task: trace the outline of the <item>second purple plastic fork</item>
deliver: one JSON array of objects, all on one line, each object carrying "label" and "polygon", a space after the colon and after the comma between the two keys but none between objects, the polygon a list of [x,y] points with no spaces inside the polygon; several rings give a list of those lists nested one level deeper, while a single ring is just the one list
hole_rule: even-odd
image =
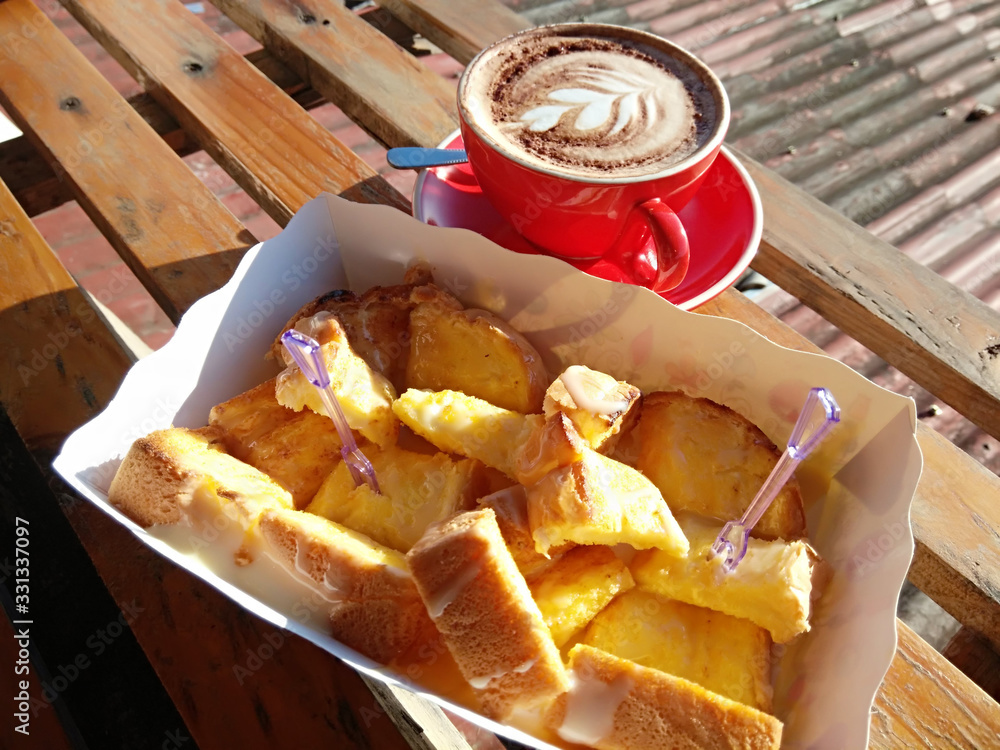
[{"label": "second purple plastic fork", "polygon": [[831,392],[824,388],[814,388],[810,391],[784,452],[752,502],[739,520],[727,522],[711,547],[712,556],[724,556],[722,564],[726,572],[732,572],[746,554],[750,532],[762,516],[802,460],[807,457],[840,419],[840,409]]}]

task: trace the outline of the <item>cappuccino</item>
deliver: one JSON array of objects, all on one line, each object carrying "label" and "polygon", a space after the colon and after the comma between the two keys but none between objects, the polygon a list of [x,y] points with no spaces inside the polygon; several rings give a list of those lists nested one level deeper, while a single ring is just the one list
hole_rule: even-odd
[{"label": "cappuccino", "polygon": [[503,152],[533,168],[557,172],[582,179],[639,177],[665,171],[693,154],[713,136],[721,115],[718,99],[702,65],[691,56],[650,35],[621,27],[567,26],[535,29],[489,48],[469,66],[461,84],[459,98],[471,125]]}]

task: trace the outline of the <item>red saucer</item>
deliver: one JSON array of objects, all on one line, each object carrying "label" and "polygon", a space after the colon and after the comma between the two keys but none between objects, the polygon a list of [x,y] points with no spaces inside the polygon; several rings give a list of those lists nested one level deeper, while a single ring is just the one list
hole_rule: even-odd
[{"label": "red saucer", "polygon": [[[691,309],[715,297],[734,283],[748,266],[758,248],[762,226],[762,212],[756,187],[742,166],[724,146],[699,191],[679,215],[687,231],[691,253],[690,268],[680,285],[660,295],[682,309]],[[468,164],[422,170],[414,187],[413,212],[417,219],[431,225],[470,229],[513,251],[534,254],[540,252],[516,232],[492,207],[483,195]],[[599,260],[572,263],[575,267],[599,277],[621,282],[620,272],[610,264]],[[457,130],[440,147],[460,149],[464,145]]]}]

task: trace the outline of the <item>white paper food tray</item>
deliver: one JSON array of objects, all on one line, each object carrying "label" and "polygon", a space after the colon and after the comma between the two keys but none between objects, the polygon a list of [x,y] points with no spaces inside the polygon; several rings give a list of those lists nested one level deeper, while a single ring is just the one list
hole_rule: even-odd
[{"label": "white paper food tray", "polygon": [[872,700],[896,650],[896,602],[914,549],[908,513],[923,461],[915,438],[916,414],[912,400],[881,389],[836,360],[778,347],[739,322],[683,312],[649,291],[589,277],[550,257],[516,255],[470,232],[426,226],[392,208],[354,204],[332,196],[321,196],[305,206],[280,235],[248,251],[230,282],[189,309],[169,344],[133,366],[108,409],[71,435],[53,466],[71,485],[147,543],[263,619],[301,635],[370,676],[407,687],[486,728],[535,747],[551,747],[430,694],[290,615],[272,608],[241,589],[241,581],[225,581],[133,523],[107,503],[107,489],[120,460],[135,438],[167,426],[203,427],[211,407],[273,376],[276,367],[262,357],[291,314],[313,297],[339,287],[362,291],[375,284],[397,284],[414,258],[431,262],[437,283],[471,306],[486,308],[507,319],[536,346],[554,375],[570,364],[584,364],[629,381],[645,391],[679,389],[726,404],[755,422],[779,447],[785,443],[810,386],[831,388],[842,407],[842,423],[799,472],[813,545],[833,568],[833,577],[813,619],[811,630],[781,652],[775,680],[775,714],[785,722],[784,748],[865,748]]}]

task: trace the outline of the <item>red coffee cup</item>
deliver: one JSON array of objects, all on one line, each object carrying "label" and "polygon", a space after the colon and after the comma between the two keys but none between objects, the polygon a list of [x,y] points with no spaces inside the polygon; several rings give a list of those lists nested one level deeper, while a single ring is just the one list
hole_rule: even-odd
[{"label": "red coffee cup", "polygon": [[[505,38],[482,51],[466,68],[458,87],[458,108],[462,133],[470,164],[486,198],[517,232],[544,252],[571,260],[605,259],[620,267],[624,277],[662,293],[680,284],[687,270],[690,252],[684,227],[676,214],[693,197],[721,148],[731,116],[728,98],[719,79],[691,53],[655,35],[623,27],[595,24],[560,24],[531,29]],[[619,165],[617,145],[560,150],[580,133],[595,140],[624,122],[626,126],[610,136],[630,136],[632,145]],[[672,152],[666,153],[686,125],[679,107],[670,108],[681,90],[689,92],[697,136]],[[667,70],[684,88],[635,68],[643,59]],[[497,104],[512,91],[534,107],[517,118],[517,108],[509,102]],[[555,154],[534,152],[515,138],[536,139],[544,150],[552,140]],[[561,56],[562,69],[543,69],[532,79],[524,72]],[[550,132],[527,131],[556,122]],[[660,119],[647,120],[654,110]],[[591,47],[604,56],[590,55]]]}]

